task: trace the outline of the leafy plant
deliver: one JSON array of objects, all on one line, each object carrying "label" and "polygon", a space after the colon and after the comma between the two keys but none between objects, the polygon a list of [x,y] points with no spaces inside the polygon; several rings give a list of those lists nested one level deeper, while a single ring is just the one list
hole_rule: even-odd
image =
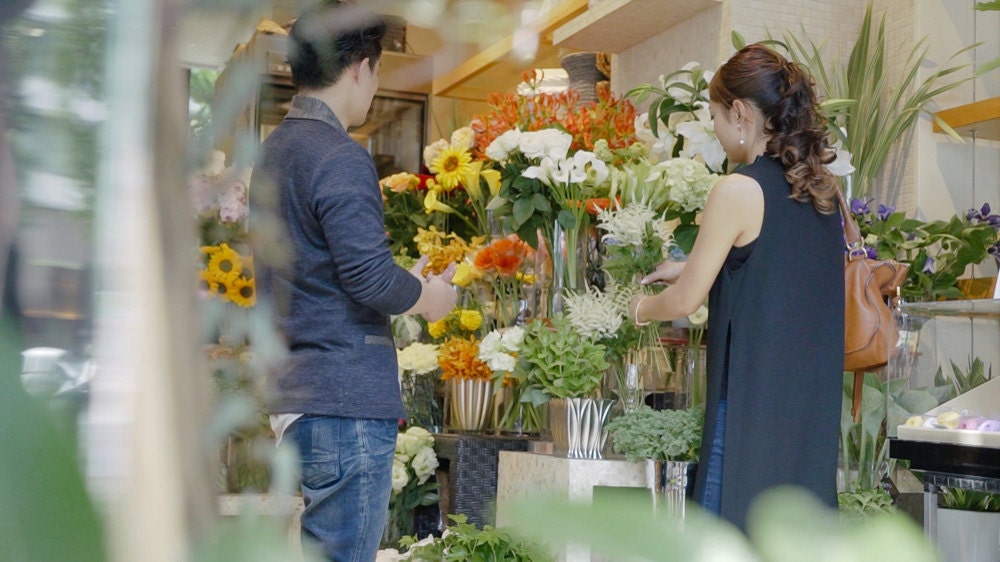
[{"label": "leafy plant", "polygon": [[566,317],[561,312],[547,321],[537,319],[528,324],[514,376],[527,385],[522,401],[529,401],[536,405],[543,403],[551,398],[590,397],[598,388],[608,367],[605,346],[586,337],[574,330]]},{"label": "leafy plant", "polygon": [[940,220],[927,222],[906,217],[904,213],[895,211],[894,207],[882,205],[875,206],[856,198],[851,200],[851,211],[860,229],[868,255],[881,259],[895,259],[911,265],[901,291],[902,296],[910,302],[962,298],[961,290],[957,286],[957,279],[963,275],[969,265],[980,263],[988,258],[991,248],[997,244],[998,238],[997,226],[1000,222],[1000,215],[991,215],[989,205],[968,211],[964,217],[957,215],[946,221]]},{"label": "leafy plant", "polygon": [[948,488],[942,488],[939,496],[940,500],[939,506],[944,508],[960,510],[984,512],[1000,512],[1000,494],[991,493],[971,490]]},{"label": "leafy plant", "polygon": [[953,396],[957,396],[966,392],[992,379],[992,365],[987,372],[984,363],[979,357],[970,360],[968,370],[964,373],[952,360],[951,364],[953,375],[951,379],[947,378],[940,366],[935,376],[935,386],[951,386],[955,389]]},{"label": "leafy plant", "polygon": [[618,453],[624,453],[628,461],[655,460],[667,460],[693,462],[698,459],[701,445],[704,411],[701,407],[682,410],[657,410],[644,406],[614,419],[604,427],[613,435],[613,450]]},{"label": "leafy plant", "polygon": [[[872,18],[872,4],[868,3],[857,41],[845,66],[829,68],[824,62],[823,49],[810,39],[807,43],[790,33],[784,33],[784,43],[771,41],[786,46],[791,58],[808,68],[822,93],[831,100],[852,100],[850,104],[836,104],[830,115],[830,132],[842,141],[844,148],[852,154],[856,170],[853,176],[853,193],[862,198],[869,193],[893,146],[910,130],[921,113],[929,114],[939,126],[956,139],[960,138],[949,125],[925,108],[933,98],[956,87],[979,74],[975,73],[964,78],[949,77],[970,66],[966,64],[940,67],[921,82],[917,80],[927,52],[926,37],[919,40],[909,53],[898,82],[891,82],[887,60],[890,50],[885,33],[885,12],[876,30]],[[950,57],[949,62],[976,45],[972,45],[960,50]],[[734,42],[743,40],[734,35]]]},{"label": "leafy plant", "polygon": [[412,561],[440,562],[445,561],[464,562],[468,561],[481,562],[544,562],[553,560],[552,556],[538,544],[520,539],[508,532],[486,525],[481,529],[467,522],[466,515],[451,514],[447,516],[455,523],[448,526],[442,536],[427,544],[416,546],[416,537],[404,537],[400,542],[403,547],[410,547],[407,558]]},{"label": "leafy plant", "polygon": [[894,513],[893,498],[885,491],[881,489],[865,489],[852,492],[838,494],[838,503],[841,516],[846,519],[864,519],[876,515]]}]

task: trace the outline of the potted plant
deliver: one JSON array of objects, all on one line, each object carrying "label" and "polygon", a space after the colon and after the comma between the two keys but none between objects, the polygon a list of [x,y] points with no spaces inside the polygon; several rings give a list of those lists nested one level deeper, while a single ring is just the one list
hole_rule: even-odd
[{"label": "potted plant", "polygon": [[603,426],[614,400],[595,398],[607,366],[605,346],[573,329],[572,325],[564,315],[560,313],[548,319],[536,319],[526,326],[524,339],[521,345],[517,364],[513,374],[525,388],[521,400],[538,405],[547,402],[554,445],[557,451],[566,451],[568,456],[574,458],[601,458],[601,450],[607,434]]},{"label": "potted plant", "polygon": [[699,407],[682,410],[657,410],[644,406],[616,418],[606,425],[612,437],[612,448],[615,452],[624,454],[627,460],[634,462],[644,461],[647,465],[647,482],[653,493],[654,509],[662,502],[666,504],[668,512],[682,516],[689,478],[689,473],[693,470],[700,453],[704,415],[704,410]]},{"label": "potted plant", "polygon": [[1000,558],[1000,548],[996,539],[1000,534],[1000,494],[993,494],[985,492],[950,488],[943,488],[939,496],[939,508],[937,512],[937,530],[936,543],[944,555],[944,560],[961,560],[965,562],[983,562],[994,561]]}]

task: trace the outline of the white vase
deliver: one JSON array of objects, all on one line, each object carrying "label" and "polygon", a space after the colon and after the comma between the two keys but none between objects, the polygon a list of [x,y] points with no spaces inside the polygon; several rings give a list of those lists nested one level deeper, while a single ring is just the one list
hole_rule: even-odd
[{"label": "white vase", "polygon": [[603,459],[602,452],[608,433],[605,427],[614,400],[589,398],[564,398],[549,400],[549,415],[554,449],[558,454],[563,452],[570,458]]},{"label": "white vase", "polygon": [[486,427],[493,401],[493,395],[492,382],[488,380],[451,378],[447,380],[447,390],[449,394],[450,406],[450,421],[449,426],[453,429],[467,431],[480,431],[485,429]]},{"label": "white vase", "polygon": [[943,556],[943,562],[1000,562],[1000,512],[980,512],[939,508],[937,512],[937,532],[936,543]]}]

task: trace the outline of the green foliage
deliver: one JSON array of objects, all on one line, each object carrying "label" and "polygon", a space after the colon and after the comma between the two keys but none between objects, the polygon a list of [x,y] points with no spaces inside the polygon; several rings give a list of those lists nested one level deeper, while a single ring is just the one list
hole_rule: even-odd
[{"label": "green foliage", "polygon": [[528,386],[521,401],[529,401],[537,405],[551,398],[589,397],[597,390],[608,367],[605,346],[583,336],[574,330],[564,315],[558,314],[550,319],[551,326],[544,321],[537,319],[527,325],[515,372]]},{"label": "green foliage", "polygon": [[976,221],[956,215],[949,220],[923,221],[906,217],[903,212],[895,212],[890,208],[877,209],[867,204],[859,205],[857,201],[852,201],[852,212],[866,246],[873,248],[879,259],[894,259],[911,265],[900,291],[905,300],[912,302],[962,298],[957,282],[969,265],[981,263],[989,257],[988,249],[998,241],[997,231],[988,221]]},{"label": "green foliage", "polygon": [[782,487],[765,492],[754,503],[748,516],[748,536],[741,535],[733,526],[689,504],[683,524],[670,516],[653,514],[647,499],[630,494],[622,494],[598,504],[584,505],[566,500],[535,499],[514,509],[513,518],[518,528],[535,536],[543,536],[551,544],[573,543],[589,545],[592,550],[619,560],[723,560],[731,562],[765,561],[770,562],[812,562],[902,560],[913,562],[932,562],[937,560],[936,551],[913,520],[901,513],[879,515],[860,521],[845,520],[800,489]]},{"label": "green foliage", "polygon": [[[409,551],[410,561],[439,562],[449,561],[460,562],[544,562],[553,560],[552,556],[538,544],[523,540],[508,532],[486,525],[481,529],[467,522],[466,516],[460,514],[447,516],[455,523],[448,526],[444,536],[435,540],[430,544],[414,547]],[[412,546],[416,541],[416,537],[406,537],[400,541],[404,547]]]},{"label": "green foliage", "polygon": [[990,493],[971,490],[948,488],[942,488],[940,494],[940,507],[951,509],[982,512],[1000,512],[1000,494]]},{"label": "green foliage", "polygon": [[955,393],[945,399],[960,395],[992,379],[992,365],[987,372],[983,361],[977,357],[970,360],[968,370],[964,373],[952,360],[951,364],[953,375],[950,379],[945,376],[940,366],[935,376],[935,386],[940,387],[952,386]]},{"label": "green foliage", "polygon": [[517,234],[519,238],[527,243],[534,249],[538,249],[538,233],[540,230],[546,239],[550,239],[558,207],[552,199],[551,191],[539,179],[523,177],[522,172],[530,166],[531,162],[521,153],[513,152],[501,173],[501,185],[497,196],[492,199],[487,206],[498,218],[504,232]]},{"label": "green foliage", "polygon": [[413,257],[420,256],[414,238],[420,228],[426,229],[432,225],[437,226],[439,230],[443,230],[441,222],[445,219],[442,213],[433,213],[429,214],[424,212],[423,200],[425,192],[411,189],[398,193],[393,192],[388,186],[383,186],[384,214],[384,221],[390,241],[390,249],[393,255],[401,255]]},{"label": "green foliage", "polygon": [[[833,100],[852,100],[850,104],[838,104],[837,111],[829,112],[831,134],[843,141],[843,147],[852,154],[855,167],[853,193],[862,198],[871,192],[875,179],[882,169],[893,146],[908,133],[921,113],[929,114],[941,127],[955,138],[960,138],[953,130],[925,107],[933,98],[959,86],[977,74],[959,78],[952,76],[970,65],[964,64],[939,68],[919,82],[919,74],[927,52],[926,37],[919,40],[910,52],[897,81],[893,82],[887,60],[891,50],[885,34],[885,13],[876,30],[872,18],[872,7],[869,2],[862,22],[861,29],[846,66],[827,67],[822,48],[809,39],[807,43],[790,33],[785,33],[784,38],[791,58],[807,67],[824,96]],[[957,51],[948,61],[953,59],[974,46]]]},{"label": "green foliage", "polygon": [[693,462],[698,460],[702,437],[702,426],[704,418],[703,408],[693,408],[685,410],[654,410],[645,405],[633,411],[626,413],[610,421],[605,427],[613,435],[613,451],[626,454],[627,460],[634,462],[649,459]]},{"label": "green foliage", "polygon": [[843,492],[838,495],[838,502],[841,516],[847,520],[858,519],[863,520],[873,516],[892,513],[896,511],[892,498],[887,492],[880,488],[864,489],[852,492]]},{"label": "green foliage", "polygon": [[89,498],[78,463],[75,443],[54,424],[51,416],[38,401],[27,395],[20,383],[20,335],[13,322],[0,314],[0,422],[7,430],[0,433],[0,532],[0,560],[25,561],[54,561],[71,560],[84,562],[105,560],[102,525],[96,509]]}]

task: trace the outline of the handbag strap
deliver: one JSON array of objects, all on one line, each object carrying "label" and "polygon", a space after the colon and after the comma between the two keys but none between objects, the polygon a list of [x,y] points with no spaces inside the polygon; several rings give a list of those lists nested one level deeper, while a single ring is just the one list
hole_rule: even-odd
[{"label": "handbag strap", "polygon": [[855,221],[843,193],[838,187],[835,191],[841,211],[845,236],[846,247],[848,254],[848,259],[853,260],[856,256],[864,257],[865,253],[861,236],[860,229]]}]

